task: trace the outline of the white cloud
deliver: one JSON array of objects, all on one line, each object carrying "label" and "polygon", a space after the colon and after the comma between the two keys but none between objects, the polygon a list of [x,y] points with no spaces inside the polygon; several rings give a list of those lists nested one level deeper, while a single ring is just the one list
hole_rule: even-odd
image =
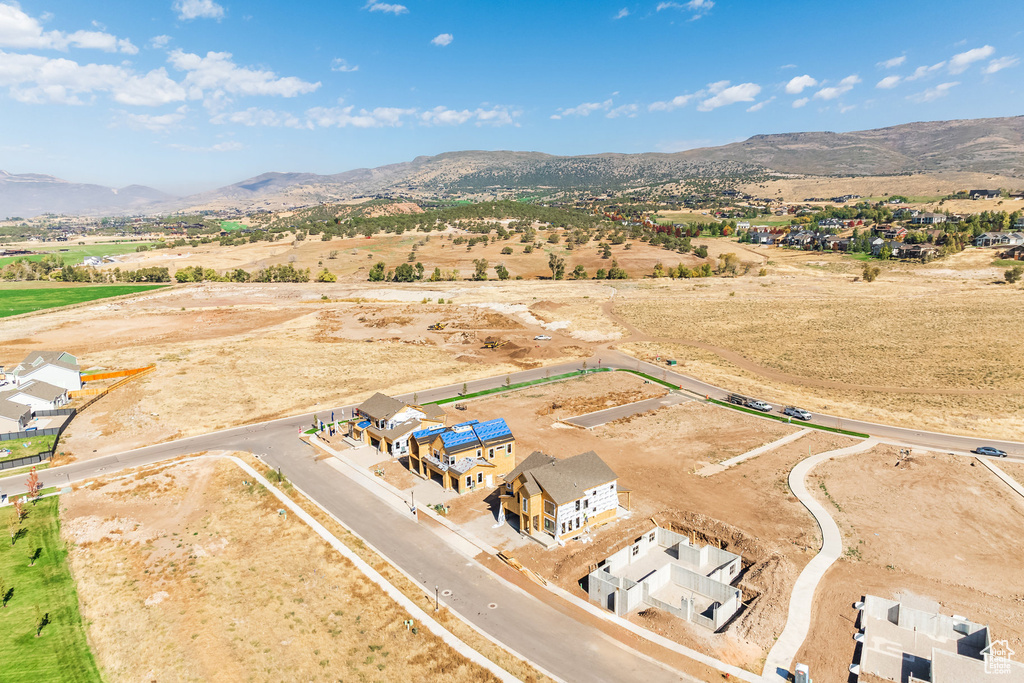
[{"label": "white cloud", "polygon": [[856,105],[849,105],[845,106],[841,106],[839,109],[839,114],[844,114],[856,108]]},{"label": "white cloud", "polygon": [[876,84],[876,88],[885,89],[891,89],[897,86],[901,80],[899,76],[894,75],[890,75],[882,79]]},{"label": "white cloud", "polygon": [[179,126],[186,116],[188,109],[187,105],[183,105],[171,113],[158,115],[136,114],[120,111],[123,122],[129,127],[138,130],[146,130],[154,132],[165,132]]},{"label": "white cloud", "polygon": [[855,74],[842,79],[837,86],[823,87],[814,94],[815,99],[830,100],[835,99],[849,91],[857,84],[861,82],[860,77]]},{"label": "white cloud", "polygon": [[625,18],[630,15],[630,10],[627,8],[623,8],[612,18],[616,20]]},{"label": "white cloud", "polygon": [[448,33],[442,33],[437,36],[431,40],[431,44],[438,46],[447,46],[452,43],[454,38],[452,34]]},{"label": "white cloud", "polygon": [[242,143],[235,141],[228,141],[217,143],[211,146],[199,147],[175,143],[167,146],[180,151],[194,153],[225,152],[236,151],[246,148]]},{"label": "white cloud", "polygon": [[720,81],[708,85],[708,91],[713,96],[700,102],[698,106],[698,111],[708,111],[739,102],[752,102],[761,91],[761,86],[753,83],[744,83],[733,86],[729,86],[730,81]]},{"label": "white cloud", "polygon": [[282,127],[312,130],[318,128],[371,128],[400,127],[406,124],[418,124],[426,126],[456,126],[471,122],[477,126],[491,126],[518,125],[515,120],[522,112],[503,106],[460,110],[439,106],[424,111],[416,108],[380,107],[372,109],[356,109],[353,105],[331,107],[314,107],[299,115],[290,113],[253,107],[241,111],[219,113],[211,117],[210,122],[218,125],[233,124],[248,126]]},{"label": "white cloud", "polygon": [[635,118],[639,110],[639,106],[635,104],[628,104],[626,105],[621,105],[610,110],[606,115],[607,118],[615,118],[622,117]]},{"label": "white cloud", "polygon": [[354,107],[350,105],[343,107],[315,107],[306,112],[307,117],[311,124],[320,127],[351,127],[362,128],[395,127],[401,126],[404,118],[416,115],[416,109],[406,109],[390,107],[379,107],[372,110],[361,109],[358,113],[354,113]]},{"label": "white cloud", "polygon": [[588,116],[593,112],[605,110],[606,111],[611,109],[613,105],[613,99],[608,99],[603,102],[586,102],[571,108],[565,109],[559,109],[557,113],[551,116],[551,118],[557,120],[565,116]]},{"label": "white cloud", "polygon": [[657,101],[648,105],[648,111],[652,112],[659,111],[670,111],[685,106],[700,94],[687,94],[677,96],[670,100],[666,101]]},{"label": "white cloud", "polygon": [[114,35],[101,31],[89,31],[81,30],[69,33],[56,30],[44,31],[39,20],[26,14],[15,4],[0,3],[0,47],[26,49],[52,49],[65,51],[70,47],[89,49],[96,49],[108,52],[120,51],[126,54],[136,54],[139,50],[128,39],[119,39]]},{"label": "white cloud", "polygon": [[217,125],[232,123],[247,126],[285,127],[299,129],[312,127],[308,122],[304,122],[294,115],[290,113],[252,107],[244,110],[228,113],[221,113],[214,116],[209,120]]},{"label": "white cloud", "polygon": [[168,60],[176,69],[187,72],[183,84],[192,100],[205,98],[206,107],[216,109],[229,102],[231,95],[246,96],[277,96],[289,98],[313,92],[321,86],[320,82],[311,83],[295,77],[279,77],[273,72],[240,67],[233,62],[229,52],[208,52],[205,57],[177,49],[170,53]]},{"label": "white cloud", "polygon": [[992,46],[986,45],[980,48],[976,48],[954,55],[949,61],[949,72],[952,74],[959,74],[965,71],[972,63],[986,59],[994,53],[995,49]]},{"label": "white cloud", "polygon": [[687,10],[693,12],[692,20],[698,19],[705,15],[713,8],[715,4],[713,0],[690,0],[684,3],[672,1],[662,1],[656,7],[656,12],[660,12],[667,9]]},{"label": "white cloud", "polygon": [[149,44],[151,48],[158,49],[162,49],[166,47],[170,42],[172,40],[171,36],[165,35],[159,35],[150,39]]},{"label": "white cloud", "polygon": [[405,6],[400,4],[392,4],[380,2],[374,2],[374,0],[370,0],[363,9],[367,9],[372,12],[378,12],[389,13],[397,15],[408,13],[409,9]]},{"label": "white cloud", "polygon": [[17,54],[0,51],[0,87],[7,86],[12,97],[21,102],[38,103],[86,104],[82,97],[92,98],[96,93],[108,93],[119,103],[136,106],[155,106],[185,100],[185,89],[169,77],[162,67],[142,76],[121,66],[93,64],[82,64],[65,58],[53,59],[38,55]]},{"label": "white cloud", "polygon": [[331,64],[331,70],[338,72],[355,72],[359,70],[359,65],[349,65],[345,59],[339,58],[335,58]]},{"label": "white cloud", "polygon": [[804,89],[818,85],[818,81],[809,75],[805,74],[805,75],[794,77],[786,84],[785,89],[786,93],[791,94],[800,94]]},{"label": "white cloud", "polygon": [[918,66],[913,73],[905,78],[906,81],[913,81],[924,77],[946,66],[946,61],[942,61],[930,66]]},{"label": "white cloud", "polygon": [[809,97],[805,97],[795,100],[792,104],[792,108],[801,108],[805,106],[809,101]]},{"label": "white cloud", "polygon": [[777,97],[773,96],[772,97],[757,103],[747,108],[747,112],[758,112]]},{"label": "white cloud", "polygon": [[902,55],[890,59],[879,62],[875,65],[884,68],[894,68],[902,65],[906,60],[906,55]]},{"label": "white cloud", "polygon": [[1019,63],[1019,59],[1012,56],[1007,56],[995,59],[990,61],[983,71],[986,74],[990,74],[995,73],[1003,69],[1014,66]]},{"label": "white cloud", "polygon": [[212,0],[175,0],[172,5],[172,9],[176,12],[179,19],[184,20],[191,20],[199,18],[220,19],[224,17],[225,12],[223,7]]},{"label": "white cloud", "polygon": [[946,82],[912,95],[908,96],[908,99],[918,102],[929,102],[938,99],[947,95],[950,89],[960,84],[959,82]]},{"label": "white cloud", "polygon": [[789,63],[791,64],[786,64],[779,67],[782,70],[792,69],[797,67],[797,65],[795,64]]}]

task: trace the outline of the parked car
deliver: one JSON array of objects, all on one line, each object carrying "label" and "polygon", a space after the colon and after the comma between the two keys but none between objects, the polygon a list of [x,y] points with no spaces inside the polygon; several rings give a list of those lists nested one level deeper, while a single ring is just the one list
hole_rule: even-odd
[{"label": "parked car", "polygon": [[535,340],[545,341],[553,339],[550,336],[546,335],[538,335],[534,337],[534,341]]},{"label": "parked car", "polygon": [[782,411],[785,415],[803,420],[810,420],[812,417],[811,413],[803,409],[791,406],[787,406]]},{"label": "parked car", "polygon": [[766,402],[759,400],[752,400],[747,403],[748,407],[764,412],[771,412],[774,408]]},{"label": "parked car", "polygon": [[973,452],[977,454],[982,455],[998,457],[1008,457],[1006,452],[993,447],[986,446],[982,446],[977,448]]}]

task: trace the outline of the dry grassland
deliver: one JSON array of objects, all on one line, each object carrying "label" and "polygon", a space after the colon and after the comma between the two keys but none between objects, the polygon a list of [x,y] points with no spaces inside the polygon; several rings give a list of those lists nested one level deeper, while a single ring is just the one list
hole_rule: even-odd
[{"label": "dry grassland", "polygon": [[1016,652],[1024,646],[1024,631],[1020,619],[1024,596],[1019,577],[1024,554],[1019,543],[1019,529],[1024,520],[1024,500],[986,469],[969,458],[915,451],[909,459],[899,457],[898,449],[886,446],[822,464],[811,473],[810,487],[839,524],[847,554],[826,575],[816,594],[814,618],[809,637],[796,659],[807,663],[821,680],[844,680],[854,652],[854,603],[867,593],[897,600],[902,593],[939,602],[941,613],[961,615],[991,627],[993,640],[1005,638]]},{"label": "dry grassland", "polygon": [[[897,195],[912,197],[944,196],[958,191],[979,188],[1018,188],[1021,184],[1021,179],[981,173],[961,172],[936,173],[890,176],[844,177],[819,177],[813,176],[781,179],[741,186],[742,191],[761,197],[776,197],[788,202],[800,202],[809,197],[829,197],[850,194],[857,194],[863,197],[879,197]],[[986,210],[992,202],[973,201],[969,203],[971,213]]]},{"label": "dry grassland", "polygon": [[192,461],[112,483],[92,485],[62,499],[64,534],[75,546],[70,556],[92,645],[106,680],[163,680],[381,680],[494,681],[493,676],[460,656],[421,627],[414,634],[402,624],[408,615],[300,521],[276,514],[279,504],[262,487],[243,484],[245,474],[226,461]]}]

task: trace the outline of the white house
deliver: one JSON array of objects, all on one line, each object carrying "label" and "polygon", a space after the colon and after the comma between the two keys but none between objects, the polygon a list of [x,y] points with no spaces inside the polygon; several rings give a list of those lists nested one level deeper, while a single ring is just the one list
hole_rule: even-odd
[{"label": "white house", "polygon": [[37,351],[29,354],[21,363],[5,373],[8,381],[19,387],[30,381],[40,381],[63,388],[69,391],[81,390],[82,386],[80,367],[75,357],[65,352],[43,351]]},{"label": "white house", "polygon": [[66,404],[69,400],[68,389],[34,379],[23,383],[17,388],[3,394],[2,397],[10,401],[28,406],[33,412],[41,410],[55,410]]},{"label": "white house", "polygon": [[0,397],[0,433],[22,432],[31,420],[31,410],[28,406],[8,400]]}]

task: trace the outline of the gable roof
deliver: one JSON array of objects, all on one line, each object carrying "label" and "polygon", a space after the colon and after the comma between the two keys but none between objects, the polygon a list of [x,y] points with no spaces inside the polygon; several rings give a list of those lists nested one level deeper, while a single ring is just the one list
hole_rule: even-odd
[{"label": "gable roof", "polygon": [[526,486],[529,493],[530,484],[535,484],[559,505],[581,498],[585,491],[616,480],[617,476],[605,462],[593,451],[588,451],[566,459],[559,460],[538,452],[533,453],[527,460],[535,456],[541,456],[533,460],[538,464],[529,468],[523,468],[527,461],[520,466],[521,474],[527,477]]},{"label": "gable roof", "polygon": [[377,392],[358,406],[358,410],[375,419],[389,419],[406,407],[407,404],[384,394]]},{"label": "gable roof", "polygon": [[8,400],[8,399],[0,397],[0,417],[6,418],[12,420],[19,421],[24,418],[26,414],[31,415],[31,410],[28,406]]},{"label": "gable roof", "polygon": [[30,397],[46,401],[51,402],[64,395],[68,391],[64,388],[37,380],[33,380],[23,385],[18,389],[11,393],[11,395],[23,394]]},{"label": "gable roof", "polygon": [[44,365],[49,364],[62,367],[79,373],[80,369],[76,358],[68,353],[59,351],[33,351],[18,366],[14,368],[13,374],[19,375],[25,372],[30,372],[35,369]]},{"label": "gable roof", "polygon": [[499,418],[482,422],[472,420],[448,427],[441,427],[415,432],[413,436],[421,444],[426,436],[432,439],[435,435],[440,435],[445,451],[449,454],[466,450],[481,448],[514,441],[514,437],[504,419]]},{"label": "gable roof", "polygon": [[557,459],[540,451],[535,451],[519,465],[504,477],[506,481],[512,481],[528,470],[555,462]]}]

